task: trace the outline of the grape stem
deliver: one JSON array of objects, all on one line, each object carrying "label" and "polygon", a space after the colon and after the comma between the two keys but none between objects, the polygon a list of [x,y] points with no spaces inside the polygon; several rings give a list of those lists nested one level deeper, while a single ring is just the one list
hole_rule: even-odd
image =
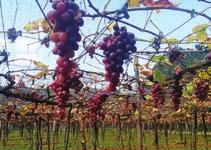
[{"label": "grape stem", "polygon": [[[151,31],[147,30],[143,28],[140,28],[136,26],[125,21],[119,20],[122,18],[117,18],[119,19],[112,17],[108,16],[109,13],[108,12],[104,13],[105,12],[101,13],[100,13],[98,9],[92,4],[91,0],[87,0],[88,3],[90,8],[91,8],[98,14],[92,15],[88,14],[83,17],[89,17],[94,18],[101,17],[106,18],[110,20],[117,21],[124,24],[136,29],[142,32],[145,32],[153,35],[157,37],[161,37],[159,35]],[[117,10],[114,12],[109,14],[113,14],[118,13],[116,12],[120,10],[118,10]]]},{"label": "grape stem", "polygon": [[[203,13],[198,12],[194,10],[191,10],[182,8],[174,7],[175,8],[171,7],[145,7],[143,8],[137,8],[127,9],[128,12],[138,11],[142,11],[155,10],[170,10],[184,12],[191,14],[195,14],[206,18],[206,19],[211,20],[211,17],[210,17],[207,15]],[[106,12],[106,15],[108,15],[116,13],[118,10],[116,10],[112,11]],[[96,15],[92,17],[98,16]],[[211,8],[210,6],[209,8]]]},{"label": "grape stem", "polygon": [[197,0],[205,3],[207,3],[211,4],[211,1],[205,0]]}]

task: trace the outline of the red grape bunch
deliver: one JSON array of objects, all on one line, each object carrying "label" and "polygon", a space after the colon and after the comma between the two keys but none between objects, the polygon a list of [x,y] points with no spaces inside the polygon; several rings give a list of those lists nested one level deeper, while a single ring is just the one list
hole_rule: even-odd
[{"label": "red grape bunch", "polygon": [[165,98],[162,86],[158,83],[154,83],[151,88],[152,99],[154,104],[154,107],[157,108],[162,105],[164,104],[165,100]]},{"label": "red grape bunch", "polygon": [[209,90],[209,84],[206,83],[208,82],[202,81],[201,81],[196,84],[195,93],[196,97],[200,100],[204,100],[207,99]]},{"label": "red grape bunch", "polygon": [[48,12],[47,16],[49,20],[53,25],[53,30],[54,30],[50,35],[50,37],[51,41],[55,42],[55,46],[52,51],[55,55],[59,55],[60,57],[64,57],[68,59],[74,57],[75,53],[74,51],[78,50],[79,46],[77,42],[81,41],[81,36],[79,32],[79,27],[83,26],[84,22],[82,18],[80,17],[83,15],[83,11],[79,10],[79,6],[75,3],[70,0],[66,0],[64,3],[62,0],[55,0],[52,5],[53,9],[55,9]]},{"label": "red grape bunch", "polygon": [[182,84],[181,86],[179,80],[177,80],[173,83],[175,84],[171,86],[170,95],[172,100],[173,106],[175,111],[179,109],[180,101],[181,96],[182,98],[182,92],[183,94],[182,90],[183,90]]},{"label": "red grape bunch", "polygon": [[52,51],[56,55],[60,55],[56,62],[57,64],[56,69],[55,67],[56,78],[51,85],[51,87],[56,94],[56,101],[61,109],[57,113],[62,116],[65,112],[65,104],[68,99],[70,95],[69,89],[74,89],[78,92],[83,86],[80,80],[79,80],[82,75],[77,70],[77,64],[70,59],[74,57],[76,52],[79,48],[78,42],[82,41],[81,40],[81,36],[79,32],[79,27],[83,26],[84,22],[82,18],[84,12],[80,10],[78,5],[71,0],[54,0],[52,4],[53,11],[48,12],[47,17],[53,25],[53,30],[50,36],[50,40],[54,42],[55,46]]},{"label": "red grape bunch", "polygon": [[65,107],[66,102],[68,99],[70,95],[69,89],[74,89],[76,92],[80,90],[83,86],[80,80],[80,78],[82,75],[81,73],[77,72],[77,64],[74,62],[70,60],[67,60],[61,57],[59,57],[56,62],[57,62],[57,66],[55,70],[56,74],[57,74],[56,78],[50,86],[56,94],[56,96],[55,98],[58,105],[61,109],[60,110],[60,114],[63,115],[65,111],[64,109]]},{"label": "red grape bunch", "polygon": [[105,114],[103,113],[102,113],[101,109],[102,111],[102,106],[104,102],[105,102],[109,95],[104,91],[101,91],[95,94],[96,95],[91,96],[87,102],[88,111],[87,116],[88,119],[90,123],[92,123],[100,119],[100,118],[104,118]]},{"label": "red grape bunch", "polygon": [[135,47],[136,42],[135,37],[133,33],[127,32],[127,30],[125,27],[119,28],[119,26],[117,24],[113,26],[114,31],[113,34],[109,34],[108,36],[104,37],[103,41],[100,43],[99,44],[100,49],[103,50],[103,54],[105,55],[105,59],[104,57],[103,62],[105,65],[105,69],[106,71],[105,78],[108,82],[109,80],[109,85],[107,89],[109,91],[115,91],[119,81],[120,74],[124,71],[122,66],[125,60],[129,59],[130,54],[136,52],[137,50],[136,45]]}]

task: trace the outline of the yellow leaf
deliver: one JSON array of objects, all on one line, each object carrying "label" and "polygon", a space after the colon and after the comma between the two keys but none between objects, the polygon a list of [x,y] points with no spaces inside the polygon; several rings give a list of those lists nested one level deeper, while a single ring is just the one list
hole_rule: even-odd
[{"label": "yellow leaf", "polygon": [[203,23],[205,24],[201,24],[196,26],[192,29],[193,32],[197,32],[206,31],[207,29],[210,25],[210,23]]},{"label": "yellow leaf", "polygon": [[148,100],[152,98],[151,95],[148,94],[144,97]]},{"label": "yellow leaf", "polygon": [[42,63],[43,62],[33,61],[33,64],[38,68],[43,69],[35,75],[31,77],[31,79],[29,81],[36,79],[39,79],[43,77],[48,74],[49,70],[48,71],[48,66]]},{"label": "yellow leaf", "polygon": [[27,32],[35,30],[38,30],[40,28],[44,30],[45,30],[49,29],[49,25],[47,21],[45,19],[41,18],[42,19],[38,19],[31,22],[25,25],[24,28]]},{"label": "yellow leaf", "polygon": [[198,32],[197,31],[196,36],[198,40],[203,42],[207,40],[207,33],[204,31],[200,31],[202,32]]},{"label": "yellow leaf", "polygon": [[209,47],[207,48],[211,49],[211,43],[206,45]]},{"label": "yellow leaf", "polygon": [[117,24],[114,22],[107,24],[106,27],[107,30],[112,31],[113,30],[113,26]]},{"label": "yellow leaf", "polygon": [[134,114],[137,118],[139,113],[139,112],[136,110]]},{"label": "yellow leaf", "polygon": [[32,27],[30,23],[29,23],[24,26],[24,30],[26,30],[28,32],[32,30]]},{"label": "yellow leaf", "polygon": [[48,30],[50,28],[48,22],[46,20],[42,19],[39,24],[40,27],[44,30]]},{"label": "yellow leaf", "polygon": [[129,8],[132,8],[139,7],[140,3],[140,1],[138,0],[129,0],[128,3]]},{"label": "yellow leaf", "polygon": [[11,105],[12,107],[13,103],[9,101],[8,104],[9,105]]},{"label": "yellow leaf", "polygon": [[209,67],[208,70],[200,70],[197,75],[200,79],[207,80],[211,80],[211,76],[210,75],[211,71],[211,67]]},{"label": "yellow leaf", "polygon": [[35,61],[33,61],[34,65],[39,68],[46,69],[49,67],[41,62]]},{"label": "yellow leaf", "polygon": [[186,38],[187,42],[192,42],[197,40],[197,37],[195,35],[191,35]]}]

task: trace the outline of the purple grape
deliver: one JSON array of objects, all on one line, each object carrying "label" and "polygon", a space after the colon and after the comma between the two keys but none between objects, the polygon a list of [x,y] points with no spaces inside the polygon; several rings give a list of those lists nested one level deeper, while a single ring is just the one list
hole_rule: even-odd
[{"label": "purple grape", "polygon": [[68,36],[69,36],[75,33],[75,32],[79,32],[79,27],[75,25],[69,25],[71,26],[67,27],[65,31]]},{"label": "purple grape", "polygon": [[117,44],[117,48],[124,48],[124,43],[122,41],[118,41]]},{"label": "purple grape", "polygon": [[135,45],[136,44],[136,40],[133,38],[134,39],[130,39],[130,43],[131,45]]},{"label": "purple grape", "polygon": [[61,20],[65,22],[67,22],[71,20],[71,17],[69,12],[66,11],[62,13],[61,16]]},{"label": "purple grape", "polygon": [[110,58],[111,60],[115,60],[117,56],[118,55],[114,52],[111,52],[110,54]]},{"label": "purple grape", "polygon": [[119,73],[123,73],[123,71],[124,71],[122,66],[121,65],[117,65],[116,67],[116,71]]},{"label": "purple grape", "polygon": [[79,10],[79,6],[75,3],[73,2],[69,2],[68,4],[68,8],[74,10],[74,11],[78,11]]}]

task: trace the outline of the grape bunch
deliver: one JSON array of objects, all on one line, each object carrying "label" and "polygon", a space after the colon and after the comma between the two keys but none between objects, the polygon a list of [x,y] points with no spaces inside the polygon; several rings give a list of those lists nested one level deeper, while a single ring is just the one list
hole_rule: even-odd
[{"label": "grape bunch", "polygon": [[56,96],[55,98],[58,105],[61,109],[61,114],[65,112],[64,109],[66,102],[70,96],[69,89],[74,89],[75,91],[79,91],[83,86],[83,85],[80,80],[80,77],[83,75],[77,71],[77,64],[74,62],[70,60],[59,57],[56,62],[57,63],[57,67],[55,69],[56,74],[57,74],[56,78],[50,86],[56,94]]},{"label": "grape bunch", "polygon": [[201,81],[196,84],[195,93],[196,97],[200,100],[204,100],[208,97],[209,87],[209,83],[208,85],[205,81]]},{"label": "grape bunch", "polygon": [[138,92],[141,94],[145,94],[145,90],[144,86],[139,86],[138,88]]},{"label": "grape bunch", "polygon": [[60,57],[73,58],[75,54],[75,53],[79,48],[79,46],[77,42],[80,42],[82,37],[81,36],[79,32],[79,27],[83,26],[84,22],[82,18],[83,14],[84,14],[82,10],[80,10],[78,5],[70,0],[66,0],[64,3],[62,0],[55,0],[52,5],[52,6],[54,10],[52,10],[48,12],[47,17],[49,20],[53,25],[53,31],[50,35],[50,40],[54,42],[55,46],[52,51],[55,55],[59,55]]},{"label": "grape bunch", "polygon": [[170,49],[169,56],[169,60],[172,64],[173,63],[179,59],[179,57],[180,59],[182,55],[183,55],[181,51],[180,53],[180,51],[176,49],[172,49],[171,51]]},{"label": "grape bunch", "polygon": [[125,60],[129,59],[130,54],[136,52],[137,50],[136,45],[135,47],[136,42],[135,37],[133,33],[127,32],[127,30],[125,27],[119,28],[119,26],[117,24],[113,26],[114,31],[113,34],[111,34],[107,35],[99,45],[100,49],[103,50],[103,54],[105,55],[105,59],[104,57],[103,62],[105,65],[105,69],[106,71],[105,78],[108,82],[109,80],[109,85],[107,89],[109,91],[115,91],[119,81],[120,74],[124,71],[122,66]]},{"label": "grape bunch", "polygon": [[152,99],[154,104],[154,107],[157,108],[162,105],[164,104],[165,100],[165,96],[164,95],[162,86],[158,83],[154,83],[151,88]]},{"label": "grape bunch", "polygon": [[99,119],[104,117],[105,113],[101,113],[103,112],[102,110],[102,106],[104,102],[105,102],[109,95],[104,91],[101,91],[95,94],[96,95],[91,96],[87,102],[88,111],[87,118],[88,118],[90,123],[92,123]]},{"label": "grape bunch", "polygon": [[173,106],[175,111],[179,109],[180,101],[180,99],[182,96],[183,91],[182,93],[183,88],[182,85],[181,86],[179,80],[177,80],[173,83],[175,84],[171,86],[170,95],[170,96],[172,100]]},{"label": "grape bunch", "polygon": [[56,62],[57,64],[56,69],[55,67],[56,78],[50,86],[56,94],[56,101],[60,109],[57,113],[57,115],[64,115],[65,111],[65,105],[67,100],[70,95],[69,89],[74,89],[77,93],[83,86],[80,80],[79,80],[82,75],[77,70],[77,64],[71,60],[75,55],[75,51],[79,50],[79,46],[77,42],[80,42],[82,37],[79,32],[79,27],[83,26],[84,22],[82,18],[84,11],[80,10],[78,5],[71,0],[54,0],[52,3],[53,10],[49,11],[47,15],[48,20],[53,24],[53,32],[49,35],[50,40],[54,42],[56,46],[52,50],[53,54],[60,55]]}]

